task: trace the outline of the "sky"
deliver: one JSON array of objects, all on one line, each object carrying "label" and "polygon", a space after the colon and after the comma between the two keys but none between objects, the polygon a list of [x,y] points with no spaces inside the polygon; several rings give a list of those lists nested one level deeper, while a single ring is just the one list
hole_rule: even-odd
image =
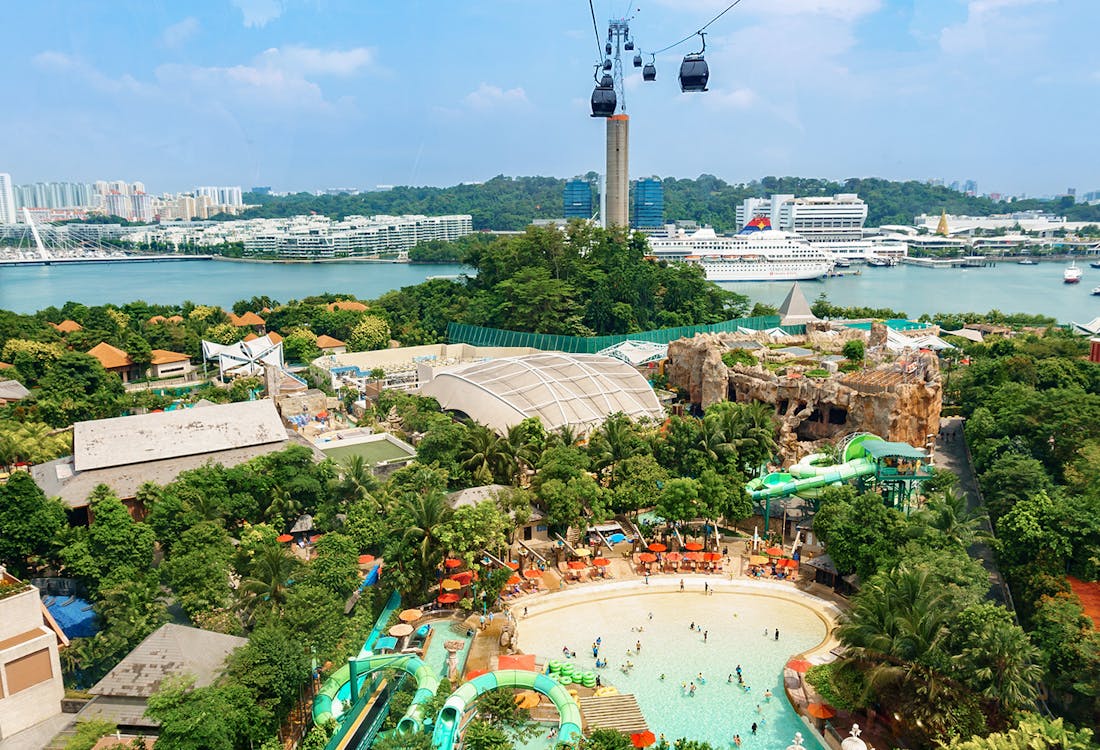
[{"label": "sky", "polygon": [[[0,121],[0,168],[17,184],[40,181],[142,180],[150,193],[187,190],[199,185],[269,185],[278,191],[401,184],[440,185],[481,181],[498,174],[569,176],[603,169],[604,122],[588,117],[597,44],[586,0],[111,0],[42,0],[5,6],[5,49],[5,106]],[[743,0],[708,29],[709,93],[683,94],[675,81],[680,58],[698,47],[698,38],[657,56],[658,80],[646,84],[628,63],[625,100],[631,119],[631,176],[693,177],[705,172],[735,183],[770,175],[976,180],[980,191],[1039,195],[1100,190],[1100,47],[1093,36],[1100,23],[1098,0]],[[695,31],[729,4],[724,0],[593,0],[602,36],[608,18],[628,15],[638,48],[655,51]]]}]

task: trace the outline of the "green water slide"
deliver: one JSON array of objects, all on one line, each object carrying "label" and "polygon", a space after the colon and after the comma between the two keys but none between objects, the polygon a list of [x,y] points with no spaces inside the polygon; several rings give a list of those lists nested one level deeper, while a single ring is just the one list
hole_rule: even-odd
[{"label": "green water slide", "polygon": [[398,724],[398,731],[403,734],[421,730],[423,721],[423,705],[433,697],[439,684],[439,679],[431,668],[417,657],[404,654],[386,654],[350,660],[328,678],[314,698],[312,710],[314,722],[317,726],[342,715],[343,709],[338,706],[334,712],[334,703],[345,684],[349,687],[345,704],[349,709],[355,702],[356,690],[352,689],[352,680],[358,687],[370,673],[383,669],[393,669],[405,671],[416,680],[417,688],[410,706]]},{"label": "green water slide", "polygon": [[477,698],[484,693],[499,688],[517,688],[533,690],[548,697],[560,714],[558,742],[573,742],[581,737],[581,716],[579,708],[567,689],[545,674],[522,670],[501,670],[482,675],[462,685],[446,701],[436,720],[432,745],[437,750],[452,750],[458,737],[462,717]]},{"label": "green water slide", "polygon": [[863,446],[865,442],[882,441],[880,437],[869,434],[858,434],[848,439],[842,454],[843,462],[835,465],[820,465],[828,459],[822,454],[811,454],[785,472],[773,472],[753,481],[747,486],[754,501],[798,495],[811,496],[825,487],[875,473],[875,462],[867,458]]}]

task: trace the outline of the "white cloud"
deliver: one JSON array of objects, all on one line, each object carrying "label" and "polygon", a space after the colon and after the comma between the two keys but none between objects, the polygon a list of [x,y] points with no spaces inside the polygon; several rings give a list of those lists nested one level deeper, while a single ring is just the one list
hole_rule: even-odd
[{"label": "white cloud", "polygon": [[249,27],[263,27],[283,14],[284,6],[284,0],[232,0],[232,4],[242,12],[244,26]]},{"label": "white cloud", "polygon": [[162,41],[164,45],[170,48],[177,48],[181,46],[197,33],[200,27],[199,21],[194,17],[188,17],[175,24],[169,26],[162,32]]},{"label": "white cloud", "polygon": [[477,89],[464,97],[465,104],[472,109],[482,111],[504,108],[512,109],[529,107],[529,103],[524,89],[520,87],[506,89],[482,82]]},{"label": "white cloud", "polygon": [[323,75],[350,75],[373,63],[375,55],[373,49],[362,47],[345,50],[325,50],[294,45],[281,48],[271,48],[262,53],[257,59],[258,64],[265,67],[282,70],[302,75],[318,74]]},{"label": "white cloud", "polygon": [[1002,12],[1050,3],[1054,0],[971,0],[967,6],[967,17],[964,22],[943,28],[940,35],[940,47],[946,53],[959,54],[986,49],[992,46],[1001,46],[999,41],[991,46],[991,39],[1002,40],[1011,47],[1024,46],[1036,40],[1034,28],[1018,14]]},{"label": "white cloud", "polygon": [[103,93],[124,93],[147,94],[153,90],[127,73],[117,77],[111,77],[81,59],[56,51],[45,51],[33,57],[31,62],[40,69],[64,74],[80,80],[91,88]]},{"label": "white cloud", "polygon": [[756,92],[750,88],[743,87],[730,90],[712,90],[707,93],[707,104],[720,109],[736,109],[740,110],[749,109],[758,104],[760,99]]}]

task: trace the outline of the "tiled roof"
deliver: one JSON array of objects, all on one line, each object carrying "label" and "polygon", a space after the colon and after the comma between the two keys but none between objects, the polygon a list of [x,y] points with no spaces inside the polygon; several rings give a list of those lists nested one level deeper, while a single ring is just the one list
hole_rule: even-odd
[{"label": "tiled roof", "polygon": [[151,353],[152,354],[151,363],[157,365],[190,360],[189,355],[160,349],[153,349]]},{"label": "tiled roof", "polygon": [[365,311],[369,308],[364,303],[353,300],[343,300],[326,304],[326,306],[329,311],[340,310],[362,312],[360,311]]},{"label": "tiled roof", "polygon": [[339,340],[330,336],[322,334],[323,335],[318,336],[316,342],[317,347],[321,349],[340,347],[346,346],[345,342]]},{"label": "tiled roof", "polygon": [[105,369],[115,369],[133,366],[134,363],[127,353],[105,342],[102,342],[87,352],[87,354],[99,360]]},{"label": "tiled roof", "polygon": [[255,313],[250,311],[238,316],[229,312],[229,317],[231,324],[238,327],[249,326],[261,326],[265,324],[265,321]]},{"label": "tiled roof", "polygon": [[55,329],[63,333],[68,333],[83,330],[82,326],[76,322],[70,319],[66,319],[60,323],[54,325]]},{"label": "tiled roof", "polygon": [[267,336],[272,343],[279,343],[283,341],[283,337],[276,332],[272,331],[267,334]]}]

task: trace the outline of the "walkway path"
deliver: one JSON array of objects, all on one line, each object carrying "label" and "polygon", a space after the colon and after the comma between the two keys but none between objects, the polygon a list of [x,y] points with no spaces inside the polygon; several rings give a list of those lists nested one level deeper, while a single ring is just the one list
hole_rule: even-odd
[{"label": "walkway path", "polygon": [[[941,419],[941,430],[936,446],[935,467],[953,472],[958,478],[958,489],[966,495],[968,509],[974,511],[982,506],[980,490],[967,451],[963,429],[964,420],[960,417]],[[970,555],[981,562],[989,574],[990,589],[986,596],[989,600],[1012,609],[1004,580],[997,566],[995,554],[989,544],[984,542],[977,542],[969,548]],[[986,531],[992,536],[992,528],[987,516],[983,524]]]}]

